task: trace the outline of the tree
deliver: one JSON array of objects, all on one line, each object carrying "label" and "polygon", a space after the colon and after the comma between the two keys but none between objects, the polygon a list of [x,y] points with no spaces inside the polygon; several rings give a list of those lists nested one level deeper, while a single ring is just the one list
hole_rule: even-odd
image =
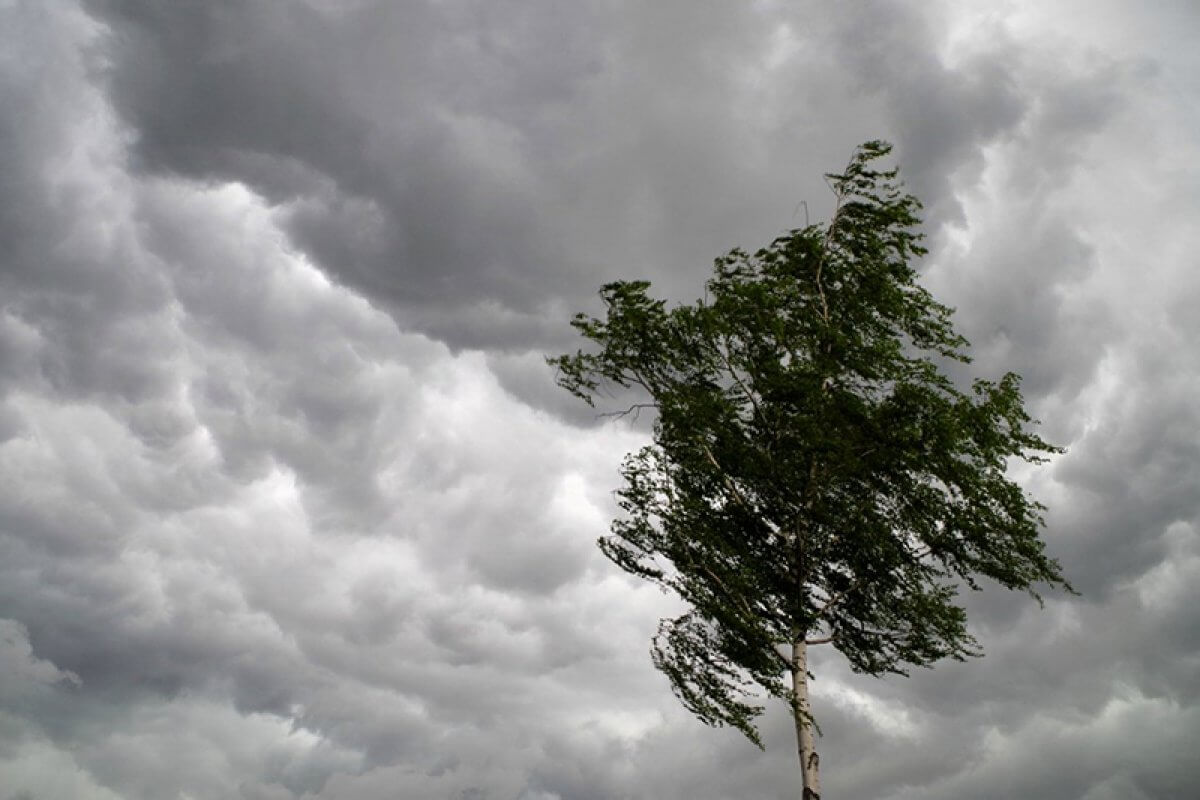
[{"label": "tree", "polygon": [[641,391],[647,399],[617,413],[654,409],[652,444],[624,459],[619,504],[623,511],[599,546],[614,563],[679,595],[691,610],[661,623],[651,655],[683,704],[708,725],[732,725],[762,748],[755,724],[761,692],[789,703],[795,724],[805,800],[821,797],[809,691],[808,649],[826,643],[839,650],[855,671],[875,676],[980,654],[956,597],[960,585],[978,590],[981,576],[1038,597],[1039,583],[1072,590],[1039,538],[1044,508],[1005,475],[1011,459],[1040,463],[1059,450],[1032,433],[1015,374],[960,390],[943,370],[950,361],[967,362],[966,341],[952,328],[951,311],[920,286],[911,263],[922,255],[918,199],[904,192],[896,171],[874,168],[891,146],[877,140],[859,146],[843,173],[826,175],[837,202],[829,223],[795,229],[753,254],[736,249],[717,260],[703,300],[671,308],[649,295],[647,281],[620,281],[602,287],[605,320],[578,314],[572,324],[592,346],[551,360],[561,385],[590,404],[611,385]]}]

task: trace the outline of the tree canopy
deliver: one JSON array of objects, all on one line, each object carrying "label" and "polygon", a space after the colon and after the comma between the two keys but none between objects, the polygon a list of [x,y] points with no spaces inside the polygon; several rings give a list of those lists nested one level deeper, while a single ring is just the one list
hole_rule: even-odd
[{"label": "tree canopy", "polygon": [[652,443],[624,460],[619,502],[623,512],[599,546],[614,563],[679,595],[691,608],[683,617],[664,621],[653,643],[652,656],[685,706],[708,724],[731,725],[762,746],[755,726],[761,691],[790,703],[801,727],[812,722],[795,667],[808,646],[831,643],[858,672],[879,675],[979,653],[956,595],[962,586],[977,588],[980,576],[1035,595],[1038,584],[1068,587],[1039,537],[1044,509],[1007,475],[1011,459],[1039,462],[1059,450],[1034,434],[1015,373],[959,388],[944,369],[950,361],[967,362],[966,342],[952,327],[951,312],[919,284],[913,262],[925,253],[918,228],[920,202],[902,189],[897,170],[876,167],[891,146],[877,140],[860,146],[843,172],[826,176],[837,200],[830,221],[792,230],[755,253],[735,249],[717,260],[702,300],[673,306],[651,296],[647,281],[619,281],[603,286],[604,318],[577,315],[572,324],[590,344],[585,350],[551,359],[561,385],[591,405],[612,385],[640,390],[655,413]]}]

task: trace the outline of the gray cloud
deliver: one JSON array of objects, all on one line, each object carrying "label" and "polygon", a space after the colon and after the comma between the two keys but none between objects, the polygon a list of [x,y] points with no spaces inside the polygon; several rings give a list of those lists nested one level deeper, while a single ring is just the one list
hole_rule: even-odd
[{"label": "gray cloud", "polygon": [[833,796],[1176,798],[1198,778],[1187,744],[1198,736],[1195,603],[1200,567],[1196,337],[1194,120],[1184,5],[1133,17],[1114,6],[1092,12],[1087,30],[1032,8],[1013,18],[916,3],[823,4],[193,3],[61,2],[0,4],[0,353],[0,783],[10,795],[46,798],[226,797],[697,798],[793,796],[792,732],[780,708],[764,717],[767,752],[690,720],[649,665],[647,639],[673,602],[619,574],[592,546],[608,524],[619,457],[643,441],[645,423],[602,421],[555,389],[542,355],[575,346],[567,321],[606,279],[649,276],[668,298],[694,298],[714,256],[733,246],[754,247],[829,207],[820,173],[838,167],[861,139],[890,137],[912,187],[926,200],[932,250],[924,276],[975,345],[974,374],[1018,370],[1049,438],[1071,448],[1051,466],[1019,476],[1049,504],[1049,542],[1082,596],[1050,598],[1046,609],[991,591],[965,598],[988,657],[884,683],[852,675],[832,653],[816,662],[825,783]]},{"label": "gray cloud", "polygon": [[406,327],[430,332],[454,345],[518,347],[562,341],[561,318],[603,281],[633,271],[658,278],[672,294],[693,295],[711,258],[734,245],[755,246],[799,221],[786,211],[805,199],[816,211],[829,203],[819,173],[840,166],[857,140],[883,134],[898,140],[915,185],[940,208],[948,174],[977,160],[980,146],[1013,129],[1031,101],[1016,91],[1013,54],[995,48],[952,71],[936,60],[932,19],[906,6],[851,7],[828,18],[815,7],[769,6],[748,15],[724,5],[581,7],[569,15],[555,5],[357,4],[339,12],[290,3],[224,7],[190,3],[150,12],[138,3],[98,2],[91,7],[113,28],[111,83],[116,106],[138,134],[134,152],[144,170],[247,183],[282,205],[292,239],[332,275],[393,309]]}]

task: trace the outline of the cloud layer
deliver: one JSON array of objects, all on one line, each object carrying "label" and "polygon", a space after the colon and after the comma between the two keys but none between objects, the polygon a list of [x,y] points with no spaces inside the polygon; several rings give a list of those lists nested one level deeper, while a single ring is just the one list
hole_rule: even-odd
[{"label": "cloud layer", "polygon": [[1081,594],[1036,603],[990,591],[967,599],[986,658],[892,681],[866,681],[823,652],[814,666],[826,791],[839,798],[1182,798],[1200,777],[1189,744],[1200,738],[1200,412],[1198,239],[1200,90],[1191,5],[1006,5],[996,12],[927,3],[279,2],[0,1],[0,782],[6,798],[705,798],[794,796],[790,723],[778,709],[765,717],[766,753],[687,717],[648,662],[648,638],[674,601],[623,576],[593,548],[613,514],[617,462],[645,437],[636,425],[601,424],[554,389],[542,356],[575,346],[567,322],[605,280],[648,276],[668,298],[696,297],[713,257],[734,246],[753,247],[829,208],[821,173],[838,168],[859,140],[890,138],[912,189],[925,200],[931,246],[924,279],[973,343],[978,374],[1018,370],[1047,437],[1070,452],[1020,479],[1050,506],[1047,540]]}]

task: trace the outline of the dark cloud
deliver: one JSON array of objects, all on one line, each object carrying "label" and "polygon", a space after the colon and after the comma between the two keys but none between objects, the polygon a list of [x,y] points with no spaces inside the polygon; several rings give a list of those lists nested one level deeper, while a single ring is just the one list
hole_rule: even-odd
[{"label": "dark cloud", "polygon": [[577,345],[567,322],[575,310],[596,311],[595,288],[610,278],[648,277],[670,299],[695,298],[714,256],[736,245],[751,248],[830,209],[820,173],[839,168],[859,140],[891,138],[910,185],[926,202],[932,255],[922,269],[933,291],[952,305],[978,359],[960,378],[1018,370],[1048,438],[1070,447],[1065,457],[1018,477],[1049,504],[1048,542],[1082,595],[1036,603],[990,590],[964,598],[988,657],[881,683],[851,674],[832,652],[814,662],[827,790],[834,796],[1176,798],[1194,783],[1200,566],[1196,341],[1194,80],[1183,4],[1143,15],[1108,6],[1069,18],[1031,7],[1014,16],[917,3],[669,3],[89,2],[0,3],[0,609],[0,785],[14,798],[221,797],[697,798],[794,796],[792,729],[781,708],[764,716],[765,754],[728,731],[702,728],[677,705],[645,653],[657,619],[676,611],[671,600],[620,575],[593,547],[608,524],[619,457],[643,442],[648,419],[615,421],[570,401],[542,359]]},{"label": "dark cloud", "polygon": [[339,12],[277,2],[235,7],[193,2],[148,10],[140,3],[96,2],[90,8],[112,28],[110,82],[116,106],[137,134],[134,150],[140,168],[213,180],[241,180],[280,205],[291,236],[326,272],[393,310],[407,328],[427,331],[456,346],[515,347],[564,341],[563,309],[577,306],[603,281],[632,271],[659,279],[670,294],[694,295],[713,257],[735,245],[754,247],[799,221],[787,211],[805,199],[815,212],[829,204],[818,175],[842,164],[857,141],[884,134],[897,140],[915,185],[939,208],[949,199],[945,182],[963,162],[977,163],[981,146],[1011,130],[1031,101],[1016,90],[1012,54],[998,47],[953,70],[940,63],[933,48],[938,32],[924,14],[896,5],[838,11],[828,18],[814,7],[773,6],[748,14],[724,5],[579,7],[570,15],[555,4],[357,4]]}]

